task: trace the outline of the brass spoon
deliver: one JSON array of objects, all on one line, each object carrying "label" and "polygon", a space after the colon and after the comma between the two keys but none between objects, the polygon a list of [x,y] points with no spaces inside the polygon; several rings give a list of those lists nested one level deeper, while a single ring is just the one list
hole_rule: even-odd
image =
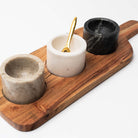
[{"label": "brass spoon", "polygon": [[69,34],[65,47],[62,49],[62,52],[70,52],[70,48],[69,48],[72,37],[74,32],[77,21],[77,17],[75,17],[72,22]]}]

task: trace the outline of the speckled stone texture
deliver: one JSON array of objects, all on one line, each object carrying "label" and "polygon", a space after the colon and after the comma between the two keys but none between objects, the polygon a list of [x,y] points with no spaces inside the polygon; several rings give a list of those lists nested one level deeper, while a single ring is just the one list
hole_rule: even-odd
[{"label": "speckled stone texture", "polygon": [[119,31],[119,27],[117,23],[109,19],[103,18],[95,18],[88,20],[84,25],[83,38],[86,40],[87,44],[87,51],[94,54],[98,55],[102,55],[111,53],[115,51],[117,47],[118,43],[117,43]]},{"label": "speckled stone texture", "polygon": [[44,78],[44,63],[38,57],[28,54],[20,54],[22,55],[18,55],[11,57],[4,61],[2,65],[1,64],[0,72],[2,80],[3,88],[3,94],[8,100],[17,104],[27,104],[35,101],[39,99],[43,94],[45,92],[46,86]]}]

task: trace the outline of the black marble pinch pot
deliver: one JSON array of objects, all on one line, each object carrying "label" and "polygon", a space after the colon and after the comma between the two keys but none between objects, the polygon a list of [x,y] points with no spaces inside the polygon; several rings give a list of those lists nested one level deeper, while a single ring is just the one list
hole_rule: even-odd
[{"label": "black marble pinch pot", "polygon": [[85,22],[83,32],[83,37],[86,41],[87,43],[87,51],[94,54],[98,55],[102,55],[111,53],[115,51],[117,47],[117,45],[119,30],[120,30],[119,25],[115,22],[109,19],[105,18],[93,18]]}]

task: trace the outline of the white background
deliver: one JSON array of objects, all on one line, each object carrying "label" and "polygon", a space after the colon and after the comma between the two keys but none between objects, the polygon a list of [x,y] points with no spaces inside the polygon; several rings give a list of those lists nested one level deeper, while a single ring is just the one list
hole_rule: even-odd
[{"label": "white background", "polygon": [[[0,138],[64,138],[138,138],[138,34],[129,41],[133,47],[134,53],[134,57],[131,63],[120,71],[94,89],[70,106],[43,125],[34,131],[28,132],[20,132],[12,127],[4,120],[0,116]],[[94,17],[106,17],[115,20],[119,25],[129,20],[138,20],[138,0],[64,0],[0,0],[0,65],[4,59],[15,54],[25,53],[29,53],[45,45],[47,41],[56,35],[68,32],[73,18],[77,15],[78,19],[77,28],[82,27],[87,20]]]}]

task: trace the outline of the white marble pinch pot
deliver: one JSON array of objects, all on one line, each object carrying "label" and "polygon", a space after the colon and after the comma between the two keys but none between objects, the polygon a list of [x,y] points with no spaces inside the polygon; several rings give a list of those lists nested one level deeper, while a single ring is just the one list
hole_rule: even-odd
[{"label": "white marble pinch pot", "polygon": [[28,54],[19,54],[21,55],[16,55],[9,58],[5,60],[2,64],[0,68],[0,72],[2,80],[3,90],[3,95],[10,101],[17,104],[27,104],[35,101],[39,99],[43,94],[45,92],[46,86],[44,78],[44,64],[42,61],[42,60],[35,56]]},{"label": "white marble pinch pot", "polygon": [[83,71],[83,70],[85,66],[86,48],[86,43],[84,39],[79,36],[74,34],[71,41],[70,48],[71,52],[61,52],[65,45],[67,40],[68,34],[64,34],[66,35],[61,35],[56,37],[49,41],[49,42],[47,45],[47,69],[53,74],[58,75],[56,76],[67,77],[71,77],[76,75]]}]

